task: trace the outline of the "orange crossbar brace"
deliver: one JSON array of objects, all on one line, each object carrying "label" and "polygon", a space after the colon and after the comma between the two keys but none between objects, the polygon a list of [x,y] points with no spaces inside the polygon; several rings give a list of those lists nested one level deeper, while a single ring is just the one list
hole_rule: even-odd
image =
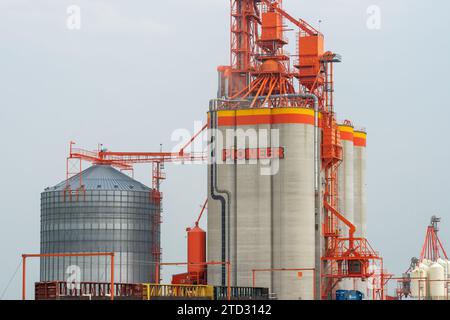
[{"label": "orange crossbar brace", "polygon": [[184,155],[184,151],[189,145],[193,143],[196,138],[208,127],[208,123],[206,123],[189,141],[180,149],[179,154],[180,155]]},{"label": "orange crossbar brace", "polygon": [[342,221],[343,223],[349,227],[349,238],[352,239],[354,238],[354,233],[356,232],[356,228],[354,224],[353,224],[341,214],[327,202],[325,201],[324,200],[324,205],[326,209],[331,211],[334,215],[338,217],[338,219]]},{"label": "orange crossbar brace", "polygon": [[109,256],[111,259],[111,269],[110,276],[111,280],[110,285],[111,286],[110,291],[110,299],[114,301],[114,262],[115,252],[100,252],[98,253],[66,253],[44,254],[22,254],[22,300],[26,300],[26,259],[29,258],[55,257],[88,257],[105,256]]}]

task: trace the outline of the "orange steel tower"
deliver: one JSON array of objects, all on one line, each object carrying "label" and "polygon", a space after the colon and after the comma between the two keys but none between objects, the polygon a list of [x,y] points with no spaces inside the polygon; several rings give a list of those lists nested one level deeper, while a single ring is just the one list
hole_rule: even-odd
[{"label": "orange steel tower", "polygon": [[[231,65],[218,67],[219,79],[218,109],[301,107],[315,109],[319,119],[314,125],[320,128],[320,161],[317,180],[324,181],[322,191],[317,191],[321,229],[320,273],[319,277],[321,298],[330,299],[337,284],[344,278],[359,278],[367,281],[376,275],[383,278],[384,274],[382,258],[370,245],[366,238],[355,238],[355,225],[345,218],[345,214],[338,211],[338,179],[337,170],[343,159],[342,146],[333,104],[334,83],[333,78],[333,64],[342,61],[338,54],[324,50],[324,35],[303,20],[294,18],[282,8],[282,0],[231,0]],[[284,24],[286,20],[298,28],[298,61],[291,63],[289,54],[285,52],[284,47],[288,42],[285,36],[286,28]],[[342,223],[349,229],[349,236],[344,238],[338,226]],[[380,299],[384,297],[383,284],[374,289]]]},{"label": "orange steel tower", "polygon": [[420,258],[420,262],[426,259],[431,261],[436,262],[439,258],[448,260],[447,254],[443,246],[441,241],[438,236],[438,223],[442,220],[434,215],[431,219],[430,225],[428,226],[424,243],[422,248]]},{"label": "orange steel tower", "polygon": [[251,79],[249,72],[255,69],[257,63],[255,59],[257,31],[257,26],[259,22],[259,13],[257,5],[259,1],[249,0],[231,0],[231,57],[230,61],[231,67],[230,92],[232,96],[248,85]]}]

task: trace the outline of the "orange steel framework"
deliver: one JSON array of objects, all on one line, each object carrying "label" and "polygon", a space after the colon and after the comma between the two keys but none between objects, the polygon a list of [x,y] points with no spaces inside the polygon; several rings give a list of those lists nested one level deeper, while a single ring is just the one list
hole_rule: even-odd
[{"label": "orange steel framework", "polygon": [[111,261],[110,260],[111,265],[110,270],[110,299],[114,301],[114,261],[115,253],[111,252],[99,252],[97,253],[65,253],[43,254],[23,254],[22,257],[22,300],[26,300],[26,259],[29,258],[57,257],[90,257],[109,256]]},{"label": "orange steel framework", "polygon": [[[231,0],[231,51],[230,66],[222,66],[218,68],[220,79],[219,95],[226,102],[221,107],[225,109],[233,109],[241,107],[260,108],[286,107],[290,106],[313,107],[310,100],[300,98],[301,94],[308,93],[314,94],[318,99],[319,111],[322,116],[319,124],[322,133],[321,146],[321,165],[325,181],[324,191],[321,195],[323,204],[322,235],[324,239],[324,250],[321,260],[321,298],[329,300],[338,282],[344,278],[354,278],[369,279],[377,273],[381,274],[381,278],[390,276],[383,271],[383,259],[370,245],[366,238],[355,238],[356,227],[338,211],[338,181],[337,170],[343,159],[342,145],[334,110],[333,94],[334,90],[333,69],[334,63],[342,61],[338,54],[324,50],[324,35],[303,20],[294,18],[282,8],[282,0]],[[292,69],[289,55],[283,49],[288,42],[284,35],[287,30],[284,24],[285,19],[298,28],[298,60]],[[338,226],[341,221],[349,228],[349,236],[344,238]],[[379,293],[380,298],[384,298],[384,287],[381,283],[374,291]],[[300,85],[296,89],[295,80]]]},{"label": "orange steel framework", "polygon": [[249,70],[254,70],[256,66],[255,56],[254,53],[256,49],[257,29],[259,14],[257,4],[256,6],[257,1],[251,0],[231,0],[231,31],[230,29],[231,37],[230,39],[231,49],[230,61],[231,67],[230,92],[233,94],[238,92],[249,84],[250,79]]},{"label": "orange steel framework", "polygon": [[436,262],[439,258],[443,258],[448,260],[448,257],[444,248],[441,241],[438,236],[438,224],[441,219],[434,216],[431,219],[430,225],[427,228],[425,240],[422,248],[420,257],[420,261],[427,259]]}]

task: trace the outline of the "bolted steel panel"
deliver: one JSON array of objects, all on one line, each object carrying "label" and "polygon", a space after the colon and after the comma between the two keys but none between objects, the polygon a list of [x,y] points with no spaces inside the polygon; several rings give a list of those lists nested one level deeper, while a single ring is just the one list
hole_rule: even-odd
[{"label": "bolted steel panel", "polygon": [[[154,243],[158,246],[160,241],[159,228],[154,240],[152,229],[157,209],[150,195],[151,189],[111,167],[96,165],[87,169],[80,174],[51,188],[47,188],[41,195],[41,253],[68,253],[115,252],[115,283],[138,283],[151,282],[154,277],[154,264],[152,250]],[[69,281],[72,273],[80,270],[81,282],[110,282],[110,257],[54,257],[41,259],[40,281]],[[84,186],[84,190],[78,190],[80,178]]]}]

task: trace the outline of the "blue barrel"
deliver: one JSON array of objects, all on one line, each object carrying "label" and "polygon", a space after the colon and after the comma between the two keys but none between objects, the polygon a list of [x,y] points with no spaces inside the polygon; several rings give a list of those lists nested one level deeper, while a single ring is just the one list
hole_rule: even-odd
[{"label": "blue barrel", "polygon": [[347,292],[347,296],[345,300],[354,300],[352,301],[359,300],[363,300],[364,294],[359,291],[353,290],[351,290]]},{"label": "blue barrel", "polygon": [[347,290],[337,290],[336,293],[336,300],[346,300],[347,292]]}]

